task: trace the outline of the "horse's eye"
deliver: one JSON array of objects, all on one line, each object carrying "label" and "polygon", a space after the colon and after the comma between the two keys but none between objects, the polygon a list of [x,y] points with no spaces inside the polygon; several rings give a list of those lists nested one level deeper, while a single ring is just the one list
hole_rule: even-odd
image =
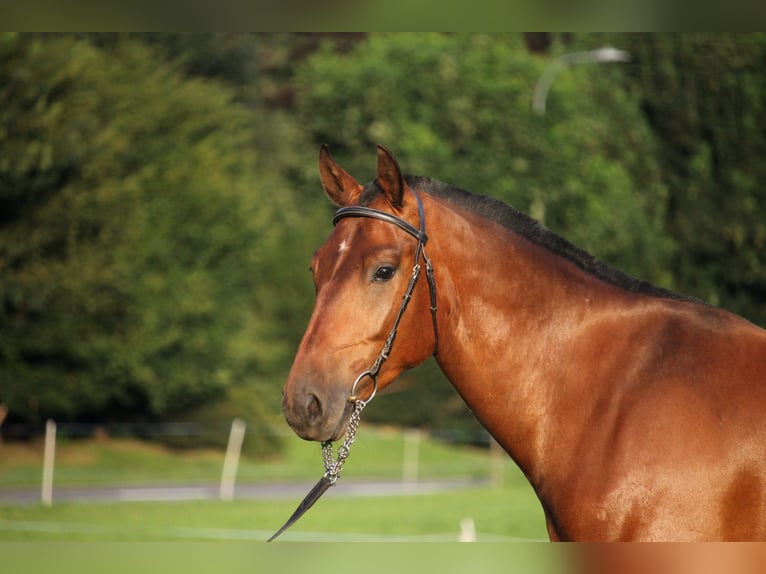
[{"label": "horse's eye", "polygon": [[395,268],[391,266],[381,266],[375,272],[373,280],[376,282],[385,282],[391,280],[395,274]]}]

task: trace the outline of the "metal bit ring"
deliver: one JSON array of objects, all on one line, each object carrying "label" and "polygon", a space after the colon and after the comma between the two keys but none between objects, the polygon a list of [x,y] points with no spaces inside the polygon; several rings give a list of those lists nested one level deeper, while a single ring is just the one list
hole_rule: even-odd
[{"label": "metal bit ring", "polygon": [[[377,375],[371,370],[366,370],[359,375],[352,386],[351,394],[347,400],[352,403],[359,401],[365,405],[373,399],[377,391]],[[368,377],[372,380],[373,384],[372,394],[365,400],[359,399],[357,396],[357,388],[361,380],[366,377]]]}]

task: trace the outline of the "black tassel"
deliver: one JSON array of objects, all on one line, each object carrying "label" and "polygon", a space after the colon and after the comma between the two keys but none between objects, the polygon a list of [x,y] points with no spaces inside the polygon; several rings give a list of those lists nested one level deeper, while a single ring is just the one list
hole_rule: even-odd
[{"label": "black tassel", "polygon": [[309,510],[324,493],[329,488],[334,485],[334,481],[326,476],[323,476],[320,480],[308,493],[298,506],[294,512],[282,527],[273,535],[268,540],[268,542],[273,541],[296,522],[303,514]]}]

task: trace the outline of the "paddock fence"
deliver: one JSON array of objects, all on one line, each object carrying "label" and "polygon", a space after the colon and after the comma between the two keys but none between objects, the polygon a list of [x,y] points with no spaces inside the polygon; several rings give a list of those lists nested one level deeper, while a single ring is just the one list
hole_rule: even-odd
[{"label": "paddock fence", "polygon": [[[99,491],[106,500],[110,487],[119,499],[163,498],[232,500],[238,497],[292,497],[323,472],[318,445],[298,440],[287,428],[251,428],[240,418],[224,423],[179,422],[158,424],[140,423],[102,425],[48,421],[43,425],[5,425],[0,443],[0,502],[39,502],[50,507],[58,497],[74,500],[82,490],[94,499]],[[445,429],[432,432],[420,429],[385,427],[368,425],[360,433],[344,471],[344,480],[363,492],[365,484],[381,493],[413,494],[472,485],[502,486],[511,461],[487,433],[467,435],[464,431]],[[285,446],[277,454],[264,457],[242,456],[246,441],[279,441]]]}]

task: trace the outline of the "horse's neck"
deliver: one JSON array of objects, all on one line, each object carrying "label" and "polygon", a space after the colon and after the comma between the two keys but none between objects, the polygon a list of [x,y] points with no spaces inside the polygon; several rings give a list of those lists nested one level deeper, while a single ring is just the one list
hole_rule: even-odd
[{"label": "horse's neck", "polygon": [[577,269],[573,264],[493,223],[477,222],[467,226],[461,221],[460,229],[444,230],[446,234],[432,233],[435,248],[440,236],[449,238],[430,254],[438,273],[441,267],[446,267],[439,278],[440,350],[437,359],[443,371],[481,422],[530,477],[542,473],[543,454],[548,450],[551,408],[569,369],[578,368],[565,358],[564,347],[568,345],[586,316],[591,320],[621,304],[621,296],[617,290]]}]

